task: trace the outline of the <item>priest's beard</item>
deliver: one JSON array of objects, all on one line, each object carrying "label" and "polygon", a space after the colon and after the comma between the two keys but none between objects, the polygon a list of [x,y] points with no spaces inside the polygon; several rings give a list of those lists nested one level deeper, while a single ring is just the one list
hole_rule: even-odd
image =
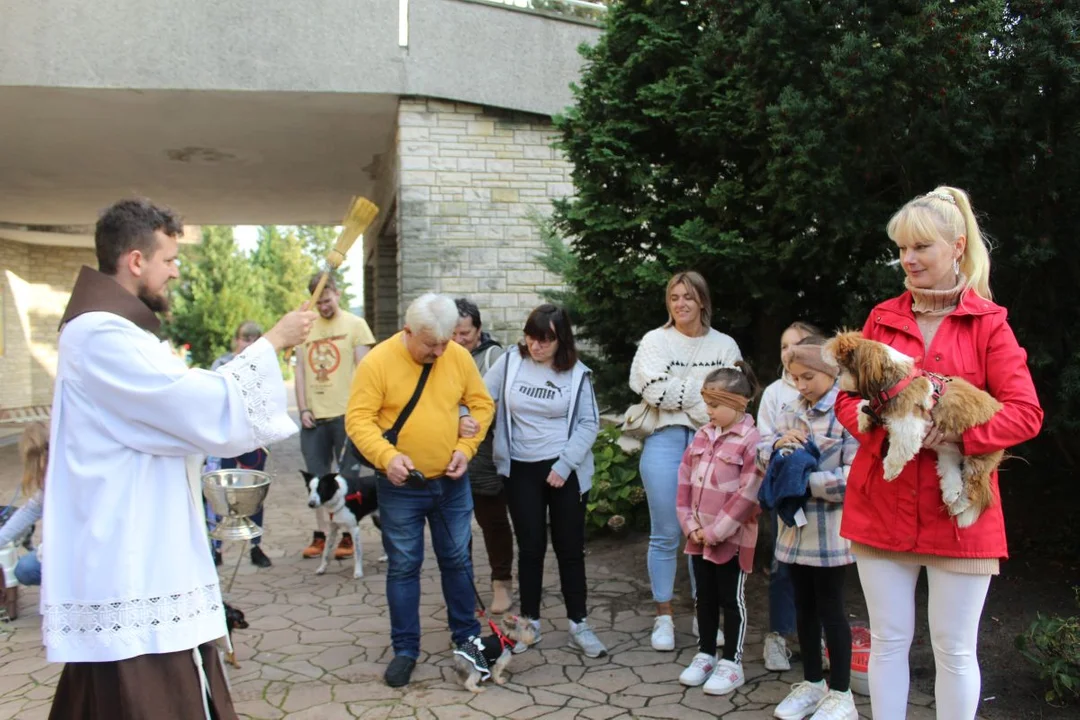
[{"label": "priest's beard", "polygon": [[150,309],[156,313],[163,313],[169,311],[169,297],[166,291],[163,291],[159,294],[154,294],[147,286],[140,286],[138,290],[137,297]]}]

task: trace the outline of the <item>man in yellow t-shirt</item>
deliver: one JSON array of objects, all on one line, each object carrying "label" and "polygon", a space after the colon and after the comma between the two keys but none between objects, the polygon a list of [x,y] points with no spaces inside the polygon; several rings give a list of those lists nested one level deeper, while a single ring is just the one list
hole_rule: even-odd
[{"label": "man in yellow t-shirt", "polygon": [[[340,294],[331,275],[317,303],[319,315],[305,344],[299,349],[295,385],[297,404],[302,425],[301,448],[307,471],[313,475],[320,476],[330,473],[332,465],[341,455],[345,439],[345,414],[354,371],[375,340],[365,320],[339,307]],[[303,558],[321,557],[330,523],[324,508],[316,508],[317,527],[312,543],[303,552]],[[351,558],[354,552],[351,536],[344,532],[334,558]],[[321,276],[319,272],[309,281],[309,292],[313,292]]]}]

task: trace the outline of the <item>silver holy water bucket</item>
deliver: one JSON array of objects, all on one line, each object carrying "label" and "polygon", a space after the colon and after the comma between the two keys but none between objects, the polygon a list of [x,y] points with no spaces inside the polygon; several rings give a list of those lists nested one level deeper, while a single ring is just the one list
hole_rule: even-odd
[{"label": "silver holy water bucket", "polygon": [[249,518],[260,510],[267,495],[272,477],[265,472],[247,469],[228,469],[202,474],[202,489],[214,512],[222,518],[210,535],[217,540],[249,540],[262,535],[262,529]]}]

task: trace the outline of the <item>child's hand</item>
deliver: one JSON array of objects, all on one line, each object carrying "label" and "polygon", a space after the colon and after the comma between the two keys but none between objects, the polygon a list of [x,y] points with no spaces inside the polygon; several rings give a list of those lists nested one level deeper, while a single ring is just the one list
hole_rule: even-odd
[{"label": "child's hand", "polygon": [[700,545],[704,545],[704,535],[703,531],[699,528],[692,531],[689,537],[690,541],[696,544]]},{"label": "child's hand", "polygon": [[787,446],[802,446],[807,440],[807,432],[797,429],[790,429],[776,441],[773,446],[774,449]]}]

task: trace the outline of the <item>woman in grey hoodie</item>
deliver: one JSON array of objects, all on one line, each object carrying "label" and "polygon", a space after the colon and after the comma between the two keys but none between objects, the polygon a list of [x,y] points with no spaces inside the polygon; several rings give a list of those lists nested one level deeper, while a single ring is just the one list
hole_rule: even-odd
[{"label": "woman in grey hoodie", "polygon": [[[534,624],[538,643],[544,557],[547,549],[547,528],[549,519],[569,624],[569,646],[595,658],[608,652],[587,623],[584,547],[586,503],[594,468],[592,447],[599,429],[599,418],[591,380],[591,372],[577,357],[573,333],[567,312],[556,306],[544,303],[530,314],[524,328],[524,342],[502,355],[484,379],[496,406],[493,452],[497,472],[506,479],[507,498],[519,550],[519,583],[523,620]],[[524,651],[527,647],[519,643],[514,652]]]}]

